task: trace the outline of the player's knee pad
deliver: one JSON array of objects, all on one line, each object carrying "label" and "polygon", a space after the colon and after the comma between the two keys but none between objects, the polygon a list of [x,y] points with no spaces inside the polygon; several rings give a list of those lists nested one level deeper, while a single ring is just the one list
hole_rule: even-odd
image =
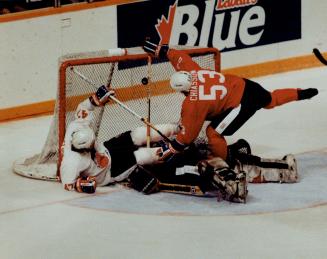
[{"label": "player's knee pad", "polygon": [[145,194],[149,194],[154,193],[159,191],[159,182],[157,178],[149,171],[143,167],[141,166],[136,166],[135,168],[129,176],[128,181],[131,187],[136,190]]}]

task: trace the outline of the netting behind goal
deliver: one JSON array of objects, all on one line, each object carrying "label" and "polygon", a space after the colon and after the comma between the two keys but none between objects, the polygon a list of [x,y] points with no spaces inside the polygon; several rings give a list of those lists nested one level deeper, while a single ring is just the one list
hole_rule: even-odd
[{"label": "netting behind goal", "polygon": [[[15,162],[13,168],[16,173],[28,177],[47,180],[58,180],[59,172],[58,167],[61,157],[60,147],[63,141],[66,127],[74,118],[74,112],[78,104],[95,92],[97,87],[110,84],[115,91],[115,97],[139,115],[150,120],[151,124],[166,123],[177,123],[179,119],[181,106],[184,96],[180,93],[174,92],[169,85],[169,81],[174,69],[168,60],[151,59],[141,48],[132,48],[127,50],[126,54],[119,56],[111,56],[117,52],[109,50],[87,53],[82,53],[67,55],[61,58],[59,64],[59,85],[54,114],[46,142],[40,154],[27,158],[20,159]],[[104,141],[121,133],[143,125],[141,120],[112,101],[104,107],[96,107],[92,122],[92,126],[99,141]],[[216,48],[193,48],[186,50],[201,67],[220,70],[220,54]],[[148,78],[148,84],[142,84],[143,78]],[[204,137],[203,130],[199,137]]]}]

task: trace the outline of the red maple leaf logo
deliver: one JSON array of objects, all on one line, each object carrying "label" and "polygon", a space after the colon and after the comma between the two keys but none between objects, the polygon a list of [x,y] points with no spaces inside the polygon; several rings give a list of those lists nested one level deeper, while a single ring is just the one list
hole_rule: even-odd
[{"label": "red maple leaf logo", "polygon": [[174,18],[177,4],[177,0],[175,3],[175,4],[169,7],[168,18],[166,19],[167,18],[163,15],[162,14],[161,19],[158,19],[158,23],[155,26],[158,33],[160,37],[160,41],[159,44],[169,44],[169,42],[171,34]]}]

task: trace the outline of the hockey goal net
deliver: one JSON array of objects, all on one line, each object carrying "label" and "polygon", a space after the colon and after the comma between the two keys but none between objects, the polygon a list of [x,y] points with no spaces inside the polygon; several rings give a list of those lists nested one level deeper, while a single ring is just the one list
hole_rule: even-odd
[{"label": "hockey goal net", "polygon": [[[137,114],[149,120],[152,124],[178,122],[180,114],[181,104],[184,98],[182,94],[174,92],[169,85],[169,81],[174,69],[168,60],[158,60],[150,58],[141,48],[131,48],[124,51],[118,49],[68,55],[61,57],[59,61],[59,81],[54,114],[47,138],[41,153],[28,158],[17,159],[13,166],[14,172],[27,177],[46,180],[59,180],[60,173],[58,168],[61,158],[60,148],[64,138],[66,126],[74,119],[74,112],[78,104],[96,91],[96,87],[109,84],[115,91],[115,97],[126,105]],[[96,107],[92,123],[93,128],[99,141],[105,141],[125,131],[130,130],[142,125],[142,121],[112,101],[104,107]],[[187,48],[185,49],[201,67],[220,70],[220,52],[214,48]],[[144,78],[148,79],[147,85]],[[204,136],[203,130],[200,135]]]}]

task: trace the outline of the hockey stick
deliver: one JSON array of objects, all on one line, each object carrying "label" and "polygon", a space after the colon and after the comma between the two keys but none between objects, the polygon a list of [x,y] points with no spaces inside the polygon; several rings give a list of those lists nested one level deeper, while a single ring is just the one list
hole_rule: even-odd
[{"label": "hockey stick", "polygon": [[149,122],[148,122],[146,118],[144,118],[135,112],[126,105],[113,96],[110,96],[110,98],[123,108],[132,114],[139,119],[145,124],[154,130],[162,137],[168,142],[170,143],[172,141],[166,136],[152,124]]},{"label": "hockey stick", "polygon": [[314,48],[313,51],[314,54],[319,61],[323,64],[327,66],[327,61],[323,56],[320,51],[316,48]]},{"label": "hockey stick", "polygon": [[[156,186],[158,191],[163,192],[178,194],[207,197],[209,195],[207,195],[203,192],[202,191],[199,186],[193,185],[165,183],[158,181]],[[119,184],[127,188],[136,189],[134,188],[133,188],[129,182],[119,182]]]},{"label": "hockey stick", "polygon": [[[147,120],[150,124],[151,118],[151,95],[150,86],[152,75],[152,59],[149,54],[147,64],[147,77],[142,79],[142,84],[146,86],[147,88],[147,95],[148,111]],[[147,126],[147,147],[150,147],[151,137],[151,130],[149,126]]]},{"label": "hockey stick", "polygon": [[[149,55],[148,57],[148,79],[147,90],[148,94],[147,98],[148,104],[148,121],[150,124],[151,118],[151,97],[150,84],[152,80],[152,59]],[[151,137],[151,131],[149,125],[147,128],[147,147],[150,147]]]},{"label": "hockey stick", "polygon": [[205,195],[202,191],[199,186],[188,185],[176,184],[167,183],[159,182],[158,185],[160,191],[165,192],[181,194],[184,194],[198,196],[205,196]]},{"label": "hockey stick", "polygon": [[[166,136],[158,129],[152,124],[149,122],[148,122],[146,118],[144,118],[131,109],[126,105],[119,100],[113,96],[109,96],[110,99],[114,101],[123,108],[139,119],[145,124],[154,130],[166,141],[170,143],[171,143],[171,140]],[[92,81],[76,69],[72,68],[72,71],[79,76],[79,77],[93,86],[97,89],[98,89],[98,85],[97,85]]]}]

